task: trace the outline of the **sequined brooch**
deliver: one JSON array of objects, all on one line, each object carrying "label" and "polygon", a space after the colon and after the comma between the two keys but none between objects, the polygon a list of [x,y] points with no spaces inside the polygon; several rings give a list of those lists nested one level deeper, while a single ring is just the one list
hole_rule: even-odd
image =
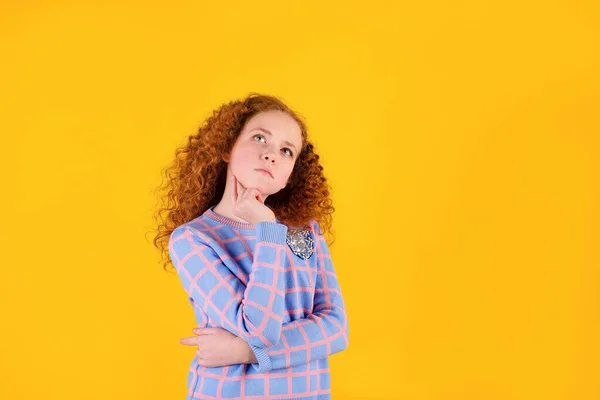
[{"label": "sequined brooch", "polygon": [[314,241],[311,234],[309,230],[306,229],[302,230],[296,230],[288,231],[286,239],[286,242],[294,254],[301,258],[305,260],[311,257],[314,251],[315,246]]}]

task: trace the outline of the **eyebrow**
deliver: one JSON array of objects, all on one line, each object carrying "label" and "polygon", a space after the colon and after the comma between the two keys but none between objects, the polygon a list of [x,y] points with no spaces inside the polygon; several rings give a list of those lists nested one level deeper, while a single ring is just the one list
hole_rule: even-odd
[{"label": "eyebrow", "polygon": [[[262,131],[267,134],[272,136],[273,134],[269,130],[259,127],[252,130],[258,130]],[[284,144],[286,144],[291,147],[293,147],[297,152],[297,150],[296,146],[292,143],[286,140],[285,142],[284,140]]]}]

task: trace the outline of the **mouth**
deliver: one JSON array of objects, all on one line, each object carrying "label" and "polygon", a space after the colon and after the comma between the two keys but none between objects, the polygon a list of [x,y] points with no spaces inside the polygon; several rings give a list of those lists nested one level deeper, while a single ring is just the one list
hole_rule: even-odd
[{"label": "mouth", "polygon": [[273,177],[273,176],[271,172],[265,169],[256,169],[256,171],[258,171],[271,177],[272,179]]}]

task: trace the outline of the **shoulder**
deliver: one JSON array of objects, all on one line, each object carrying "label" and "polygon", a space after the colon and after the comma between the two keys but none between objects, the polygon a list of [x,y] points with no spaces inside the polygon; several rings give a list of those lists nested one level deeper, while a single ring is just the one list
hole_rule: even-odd
[{"label": "shoulder", "polygon": [[315,235],[322,236],[323,233],[317,220],[310,220],[309,222],[304,224],[305,225],[300,225],[288,226],[288,233],[291,234],[302,232],[309,232]]},{"label": "shoulder", "polygon": [[309,223],[309,227],[312,232],[315,236],[323,236],[323,232],[321,229],[320,225],[317,220],[310,220]]},{"label": "shoulder", "polygon": [[169,246],[183,239],[191,240],[196,243],[199,244],[209,245],[218,240],[215,236],[215,230],[208,224],[203,215],[178,226],[172,231],[169,240]]},{"label": "shoulder", "polygon": [[184,223],[173,230],[170,236],[168,246],[169,254],[174,265],[178,265],[187,260],[195,260],[190,263],[186,263],[184,269],[202,267],[220,257],[221,250],[218,241],[213,238],[211,234],[207,233],[206,230],[193,223]]}]

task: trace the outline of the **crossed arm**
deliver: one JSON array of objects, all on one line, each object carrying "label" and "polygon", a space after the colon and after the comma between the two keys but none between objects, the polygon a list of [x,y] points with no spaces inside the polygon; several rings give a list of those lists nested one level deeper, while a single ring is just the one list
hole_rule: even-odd
[{"label": "crossed arm", "polygon": [[[221,366],[237,364],[251,364],[259,371],[293,367],[326,357],[344,350],[348,347],[348,324],[346,311],[341,291],[327,245],[322,235],[315,234],[315,254],[317,258],[317,273],[312,313],[303,318],[282,324],[284,292],[283,279],[276,279],[275,274],[282,273],[285,249],[281,243],[287,231],[270,223],[263,223],[257,231],[257,241],[253,269],[242,297],[230,292],[227,299],[218,299],[213,296],[226,286],[231,287],[240,282],[223,265],[220,269],[218,260],[198,242],[190,248],[205,255],[195,260],[203,262],[191,263],[193,256],[178,254],[178,246],[173,246],[172,258],[186,289],[194,301],[194,305],[200,307],[225,328],[201,328],[194,331],[198,336],[181,339],[182,344],[198,346],[197,354],[201,365],[210,366]],[[204,287],[196,277],[206,274],[207,269],[221,276],[222,282]],[[264,229],[281,229],[272,235],[264,235]],[[194,242],[197,238],[187,231],[185,239]],[[313,232],[318,232],[318,225],[313,221]],[[276,250],[276,254],[265,250],[272,247]],[[268,266],[273,272],[260,270]],[[267,293],[271,297],[272,302],[266,300]],[[262,294],[264,298],[258,298],[256,294]]]}]

